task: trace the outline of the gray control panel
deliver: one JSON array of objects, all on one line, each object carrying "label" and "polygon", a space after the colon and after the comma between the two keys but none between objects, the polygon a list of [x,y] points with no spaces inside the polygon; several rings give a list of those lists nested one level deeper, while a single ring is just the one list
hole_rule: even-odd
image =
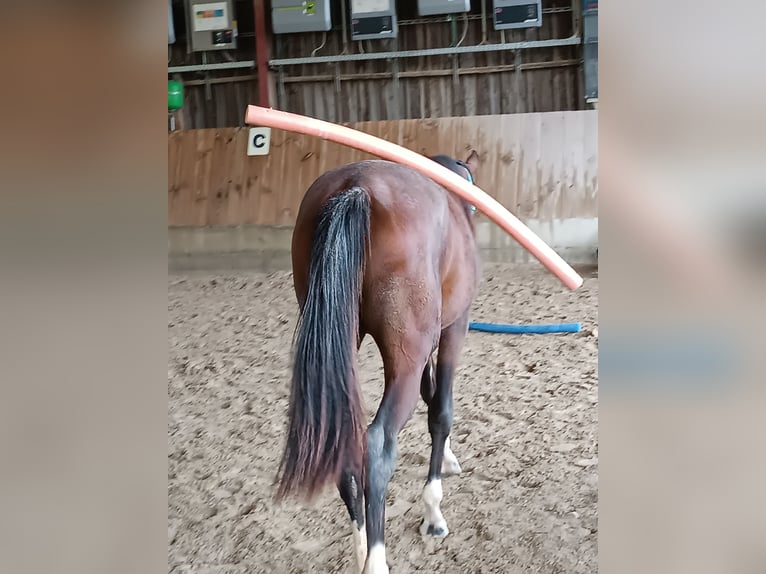
[{"label": "gray control panel", "polygon": [[542,26],[542,13],[541,0],[493,0],[493,21],[495,30],[500,30],[521,28],[538,27]]},{"label": "gray control panel", "polygon": [[237,32],[236,22],[233,9],[233,0],[186,0],[186,8],[188,27],[188,33],[191,51],[197,52],[201,51],[224,50],[236,48]]},{"label": "gray control panel", "polygon": [[351,17],[352,39],[356,40],[393,38],[397,36],[398,30],[394,0],[351,0]]},{"label": "gray control panel", "polygon": [[470,0],[418,0],[418,14],[421,16],[460,13],[469,12],[471,8],[471,4]]},{"label": "gray control panel", "polygon": [[332,25],[331,18],[330,0],[319,0],[315,1],[301,0],[272,0],[272,30],[276,34],[329,31]]}]

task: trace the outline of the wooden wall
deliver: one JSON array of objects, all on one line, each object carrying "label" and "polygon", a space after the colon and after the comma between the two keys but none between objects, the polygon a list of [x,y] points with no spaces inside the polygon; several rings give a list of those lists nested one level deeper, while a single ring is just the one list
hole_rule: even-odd
[{"label": "wooden wall", "polygon": [[[577,110],[585,109],[581,45],[565,47],[448,56],[408,58],[397,60],[287,66],[271,72],[278,96],[272,107],[335,122],[349,122]],[[578,33],[575,22],[580,18],[581,3],[570,0],[543,0],[543,24],[540,28],[494,31],[491,20],[492,2],[485,0],[487,13],[486,38],[482,32],[481,1],[474,0],[468,20],[459,15],[454,23],[442,16],[417,18],[415,2],[400,0],[397,4],[399,35],[397,39],[343,43],[339,2],[334,2],[333,29],[326,34],[310,33],[272,36],[272,58],[285,58],[337,55],[344,52],[351,53],[447,48],[461,41],[461,46],[566,38]],[[243,102],[257,103],[257,80],[253,69],[242,70],[176,74],[174,78],[186,83],[186,101],[182,124],[185,129],[243,126]],[[235,0],[240,29],[239,48],[231,53],[212,52],[206,56],[208,62],[256,59],[251,0]],[[201,54],[186,54],[181,0],[176,0],[178,41],[169,54],[169,66],[201,63]]]},{"label": "wooden wall", "polygon": [[[476,175],[477,185],[495,197],[521,219],[546,220],[597,216],[597,111],[580,111],[369,122],[348,125],[427,155],[443,153],[464,159],[472,148],[479,152],[483,164]],[[170,226],[292,225],[303,193],[321,173],[336,166],[370,157],[359,151],[315,138],[278,130],[272,132],[270,155],[247,157],[247,127],[179,131],[169,134],[169,179],[168,202]]]},{"label": "wooden wall", "polygon": [[[285,68],[278,87],[278,107],[334,122],[342,122],[575,110],[584,108],[584,88],[582,84],[582,46],[567,47],[486,53],[401,59],[396,69],[393,62],[381,61],[307,65]],[[460,15],[454,25],[444,17],[405,19],[400,6],[399,38],[393,40],[352,42],[345,48],[352,53],[379,51],[414,50],[449,47],[458,42],[465,32],[461,46],[475,46],[483,41],[479,2],[474,1],[471,15],[467,21]],[[543,0],[543,25],[539,28],[508,30],[503,33],[493,30],[491,21],[492,3],[488,1],[487,43],[516,42],[570,37],[574,32],[571,0]],[[323,34],[303,34],[293,38],[275,37],[277,58],[307,57],[324,39]],[[318,55],[339,54],[344,49],[340,33],[331,33]],[[413,1],[410,9],[414,17],[415,10]]]}]

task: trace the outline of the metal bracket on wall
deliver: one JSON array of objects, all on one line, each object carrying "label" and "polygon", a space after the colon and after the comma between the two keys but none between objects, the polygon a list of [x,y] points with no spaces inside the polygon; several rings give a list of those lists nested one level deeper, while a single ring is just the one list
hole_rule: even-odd
[{"label": "metal bracket on wall", "polygon": [[505,51],[559,47],[580,45],[582,41],[581,36],[571,36],[567,38],[507,43],[428,49],[348,54],[343,54],[328,56],[307,57],[269,60],[269,66],[274,67],[313,64],[358,61],[383,60],[417,57],[442,56],[500,51]]},{"label": "metal bracket on wall", "polygon": [[342,41],[343,47],[342,54],[346,54],[348,51],[348,42],[347,23],[346,0],[341,0],[342,30]]},{"label": "metal bracket on wall", "polygon": [[[204,73],[205,87],[205,94],[206,100],[210,101],[212,98],[212,92],[211,85],[209,81],[210,77],[209,72],[205,71]],[[207,52],[202,52],[203,65],[207,65]]]},{"label": "metal bracket on wall", "polygon": [[518,97],[521,92],[522,64],[521,51],[517,49],[514,53],[514,87],[517,97],[514,103],[515,111],[519,114],[521,111],[521,99]]},{"label": "metal bracket on wall", "polygon": [[453,87],[456,91],[459,87],[459,55],[455,55],[451,56],[452,62],[452,68],[453,76],[452,74],[453,82]]},{"label": "metal bracket on wall", "polygon": [[[400,92],[400,67],[398,59],[392,59],[391,64],[393,83],[393,90],[395,113],[394,119],[398,119],[402,117],[402,112]],[[397,37],[392,40],[392,45],[395,51],[399,51],[399,41]]]},{"label": "metal bracket on wall", "polygon": [[[342,95],[341,75],[340,68],[340,64],[336,63],[334,66],[334,86],[336,101],[341,101]],[[343,117],[346,106],[337,106],[337,114],[336,121],[340,122],[344,121]]]},{"label": "metal bracket on wall", "polygon": [[340,64],[336,63],[334,67],[334,80],[336,96],[339,97],[341,96],[341,87],[340,68]]},{"label": "metal bracket on wall", "polygon": [[287,103],[286,100],[285,77],[284,70],[281,66],[278,69],[278,109],[285,109]]},{"label": "metal bracket on wall", "polygon": [[255,67],[256,63],[252,61],[244,61],[226,62],[206,64],[188,65],[176,66],[168,67],[168,74],[191,72],[199,72],[219,70],[240,69],[251,69]]},{"label": "metal bracket on wall", "polygon": [[571,13],[572,11],[572,20],[573,34],[580,35],[582,30],[581,29],[582,25],[581,16],[582,0],[572,0]]},{"label": "metal bracket on wall", "polygon": [[[453,54],[448,57],[452,60],[454,98],[457,98],[459,87],[459,54]],[[457,33],[457,21],[454,14],[449,14],[451,42],[450,47],[457,47],[458,40]]]},{"label": "metal bracket on wall", "polygon": [[392,66],[393,88],[395,112],[395,119],[400,119],[402,116],[401,110],[400,89],[400,84],[399,80],[400,76],[399,62],[396,58],[392,62]]}]

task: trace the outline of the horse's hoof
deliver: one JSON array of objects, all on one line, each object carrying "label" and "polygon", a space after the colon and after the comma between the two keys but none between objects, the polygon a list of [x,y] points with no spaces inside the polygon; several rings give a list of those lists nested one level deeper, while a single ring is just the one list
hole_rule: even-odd
[{"label": "horse's hoof", "polygon": [[420,530],[422,536],[428,536],[434,538],[445,538],[449,533],[446,521],[442,521],[441,523],[433,524],[428,523],[424,520],[421,526]]},{"label": "horse's hoof", "polygon": [[380,545],[375,546],[368,552],[363,574],[389,574],[389,570],[386,559],[384,546]]},{"label": "horse's hoof", "polygon": [[452,460],[447,460],[446,457],[443,461],[441,470],[442,476],[453,476],[458,475],[462,473],[462,469],[460,465],[456,459]]},{"label": "horse's hoof", "polygon": [[364,570],[362,574],[389,574],[389,569],[387,564],[383,564],[372,566],[368,564]]}]

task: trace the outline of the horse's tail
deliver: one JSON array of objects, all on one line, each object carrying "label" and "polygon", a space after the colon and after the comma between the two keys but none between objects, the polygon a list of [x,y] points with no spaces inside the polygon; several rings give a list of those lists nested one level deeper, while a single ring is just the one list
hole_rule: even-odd
[{"label": "horse's tail", "polygon": [[370,198],[366,191],[357,186],[331,197],[320,212],[313,240],[308,279],[308,288],[296,331],[287,441],[279,469],[277,499],[299,492],[311,497],[329,481],[337,480],[344,466],[352,464],[354,468],[364,469],[364,412],[356,369],[356,350],[358,343],[360,302],[370,225]]}]

